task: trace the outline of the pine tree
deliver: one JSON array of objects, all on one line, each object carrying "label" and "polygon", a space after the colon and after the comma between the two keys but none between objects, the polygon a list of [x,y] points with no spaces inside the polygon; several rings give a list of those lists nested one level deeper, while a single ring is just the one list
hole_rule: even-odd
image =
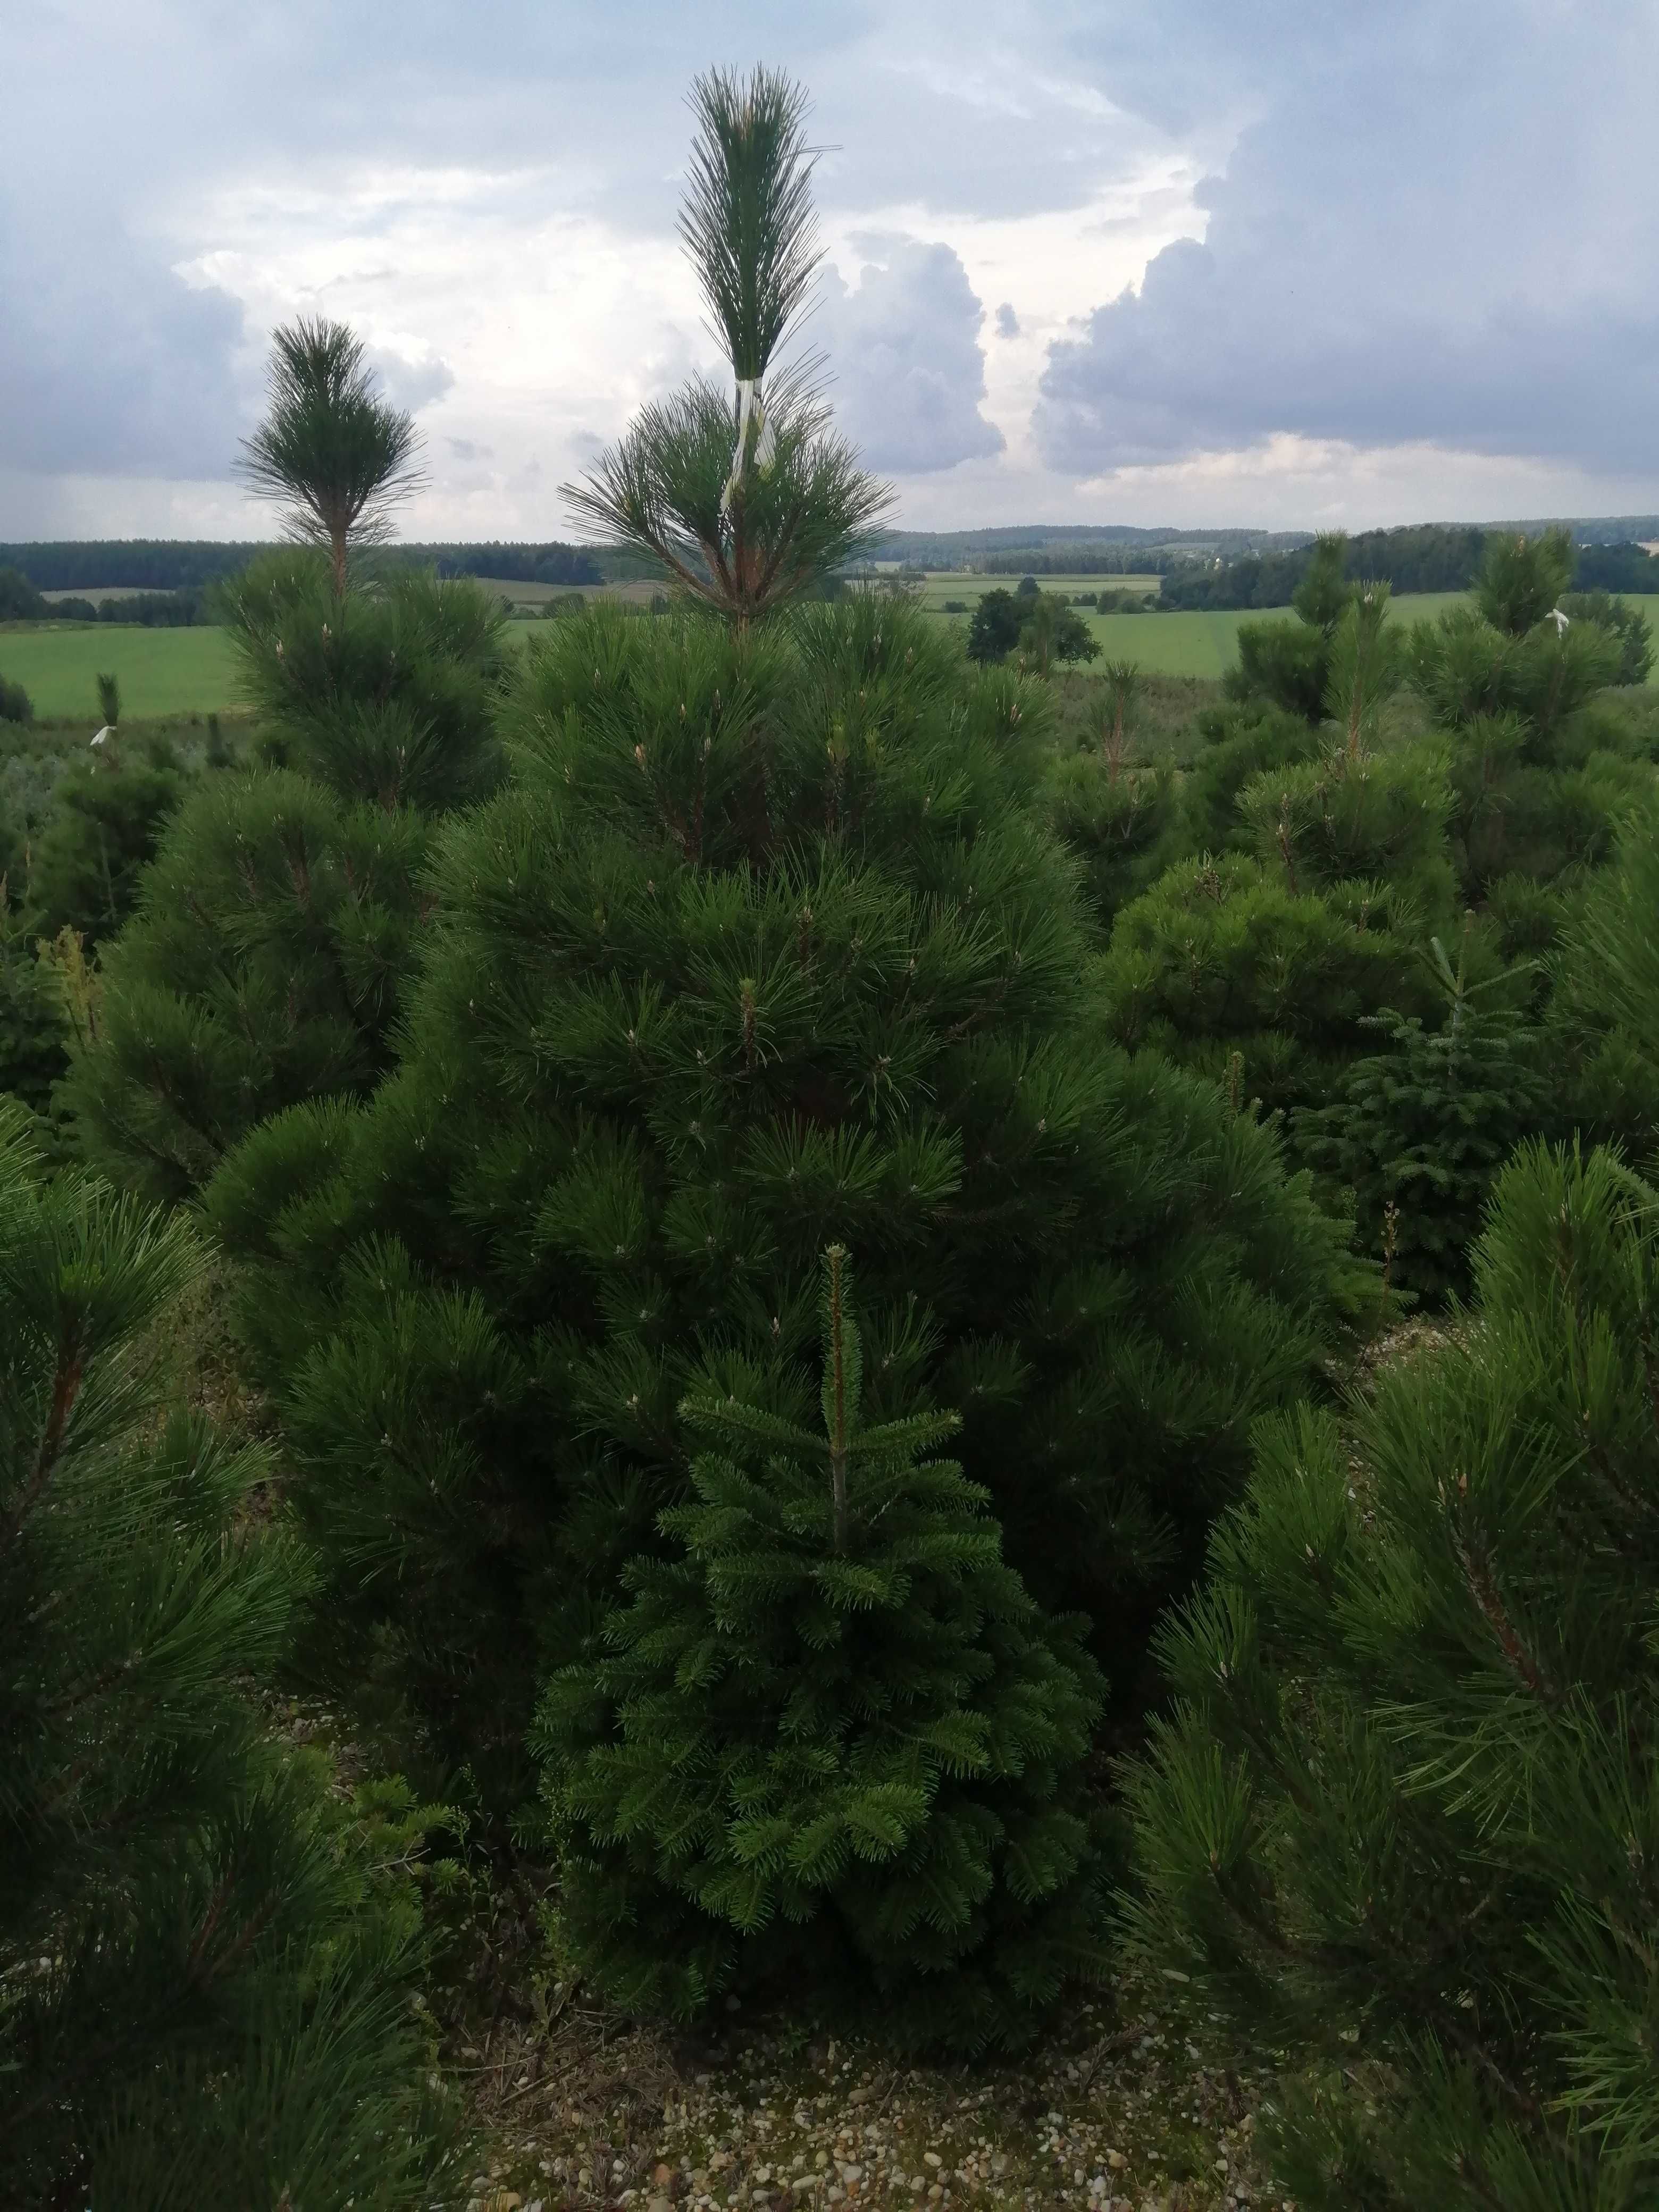
[{"label": "pine tree", "polygon": [[1389,1013],[1375,1021],[1389,1033],[1388,1048],[1352,1065],[1339,1098],[1297,1116],[1297,1152],[1354,1194],[1360,1232],[1371,1251],[1388,1254],[1394,1282],[1431,1300],[1468,1288],[1468,1257],[1497,1170],[1518,1141],[1537,1133],[1547,1115],[1549,1081],[1540,1041],[1515,991],[1525,971],[1508,970],[1474,984],[1467,969],[1470,933],[1467,927],[1455,968],[1437,937],[1430,944],[1434,972],[1444,999],[1437,1028],[1426,1030],[1421,1018]]},{"label": "pine tree", "polygon": [[697,125],[679,231],[735,384],[735,400],[703,377],[666,401],[651,403],[582,482],[563,487],[565,499],[603,533],[661,568],[686,598],[743,626],[801,598],[860,551],[890,507],[890,490],[860,470],[851,447],[833,429],[816,356],[787,357],[809,306],[811,283],[822,257],[811,195],[815,156],[805,142],[806,93],[782,74],[758,67],[747,77],[714,70],[695,82],[690,102]]},{"label": "pine tree", "polygon": [[507,793],[448,827],[431,878],[440,912],[398,1067],[366,1110],[303,1109],[257,1130],[215,1178],[210,1215],[250,1269],[250,1345],[276,1388],[312,1534],[336,1570],[328,1621],[372,1638],[458,1756],[510,1758],[538,1668],[570,1660],[681,1485],[691,1449],[678,1407],[709,1377],[809,1356],[820,1251],[843,1242],[861,1259],[870,1420],[890,1419],[926,1341],[938,1344],[934,1388],[963,1410],[963,1462],[994,1495],[1012,1562],[1045,1606],[1091,1610],[1117,1694],[1132,1698],[1147,1621],[1241,1467],[1249,1419],[1298,1385],[1358,1285],[1341,1253],[1346,1232],[1284,1176],[1273,1139],[1203,1083],[1112,1051],[1095,1015],[1091,933],[1071,863],[1040,820],[1048,687],[964,666],[949,636],[912,608],[858,596],[750,630],[602,610],[559,625],[524,670],[505,710],[517,771]]},{"label": "pine tree", "polygon": [[1080,1645],[1081,1622],[1045,1620],[1002,1557],[988,1495],[950,1462],[924,1457],[958,1425],[922,1402],[875,1426],[862,1421],[862,1347],[846,1254],[831,1246],[823,1272],[821,1429],[804,1426],[805,1379],[771,1377],[754,1399],[708,1388],[681,1409],[702,1449],[690,1464],[690,1498],[661,1515],[665,1555],[639,1557],[623,1573],[629,1603],[611,1618],[599,1653],[551,1678],[535,1726],[547,1814],[564,1850],[564,1937],[578,1964],[631,2008],[693,2014],[733,1982],[788,1973],[867,2021],[872,2003],[897,2041],[973,2048],[1027,2035],[1068,1979],[1099,1972],[1103,1955],[1099,1858],[1078,1788],[1103,1686]]},{"label": "pine tree", "polygon": [[7,1753],[0,1811],[0,2075],[7,2082],[0,2144],[0,2200],[33,2205],[107,2204],[155,2212],[185,2203],[326,2207],[423,2205],[441,2155],[422,2082],[423,2053],[408,1999],[420,1918],[405,1883],[379,1871],[343,1824],[325,1772],[268,1740],[243,1684],[269,1674],[307,1584],[304,1559],[279,1526],[262,1534],[249,1497],[270,1471],[260,1453],[227,1448],[196,1418],[167,1413],[155,1356],[158,1333],[201,1263],[189,1233],[70,1173],[42,1183],[16,1107],[0,1106],[0,1711]]},{"label": "pine tree", "polygon": [[1318,536],[1309,568],[1291,597],[1297,619],[1241,623],[1237,635],[1238,662],[1224,680],[1230,697],[1241,702],[1265,701],[1316,726],[1326,717],[1334,641],[1357,588],[1346,580],[1347,539],[1339,532]]},{"label": "pine tree", "polygon": [[32,846],[27,890],[40,930],[48,936],[71,927],[94,945],[114,935],[132,909],[143,872],[154,856],[167,823],[194,779],[166,738],[151,737],[136,756],[130,747],[118,766],[107,751],[61,775],[53,789],[51,816]]},{"label": "pine tree", "polygon": [[230,1146],[262,1118],[307,1097],[367,1090],[386,1064],[398,994],[430,906],[422,879],[434,817],[486,793],[502,773],[491,711],[505,665],[501,610],[477,585],[404,574],[337,597],[329,569],[314,554],[289,554],[258,562],[229,594],[230,635],[242,661],[244,687],[272,741],[293,765],[205,781],[174,819],[139,886],[137,914],[105,955],[105,1018],[97,1042],[77,1048],[65,1092],[88,1154],[106,1174],[149,1195],[175,1200],[193,1193]]},{"label": "pine tree", "polygon": [[1634,811],[1620,841],[1614,864],[1596,875],[1565,924],[1549,965],[1552,988],[1544,1019],[1544,1060],[1555,1081],[1557,1124],[1581,1129],[1588,1139],[1618,1140],[1629,1158],[1645,1164],[1659,1158],[1659,977],[1651,947],[1659,941],[1659,823],[1650,797],[1646,807]]},{"label": "pine tree", "polygon": [[297,542],[325,549],[335,596],[346,592],[349,552],[386,541],[396,508],[426,482],[419,464],[420,439],[410,416],[378,396],[362,342],[343,324],[302,317],[273,332],[268,415],[244,446],[240,471],[252,492],[280,506],[288,533]]},{"label": "pine tree", "polygon": [[1272,1112],[1324,1104],[1371,1041],[1365,1024],[1391,1006],[1428,1014],[1434,1000],[1417,954],[1421,921],[1418,909],[1382,885],[1341,884],[1325,893],[1292,886],[1283,866],[1266,868],[1242,856],[1178,862],[1119,911],[1097,985],[1108,1033],[1127,1051],[1155,1053],[1221,1080],[1237,1054],[1245,1093]]},{"label": "pine tree", "polygon": [[1659,1195],[1605,1151],[1588,1158],[1530,1146],[1504,1171],[1474,1265],[1478,1308],[1437,1348],[1387,1374],[1352,1425],[1310,1410],[1267,1422],[1248,1504],[1218,1532],[1208,1584],[1163,1639],[1177,1705],[1130,1780],[1142,1890],[1131,1915],[1139,1942],[1164,1966],[1194,1974],[1256,2035],[1299,2051],[1306,2068],[1275,2123],[1278,2179],[1310,2212],[1439,2207],[1469,2212],[1634,2212],[1659,2194],[1659,1969],[1652,1941],[1659,1844],[1659,1676],[1652,1631],[1659,1586],[1659,1435],[1653,1379],[1659,1354]]}]

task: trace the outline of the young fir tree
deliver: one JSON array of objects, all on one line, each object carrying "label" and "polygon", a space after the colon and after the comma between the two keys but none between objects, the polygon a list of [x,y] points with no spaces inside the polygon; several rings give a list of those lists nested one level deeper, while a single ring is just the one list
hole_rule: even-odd
[{"label": "young fir tree", "polygon": [[692,2014],[734,1981],[789,1975],[905,2042],[973,2049],[1028,2034],[1067,1980],[1099,1972],[1104,1956],[1100,1865],[1079,1788],[1103,1687],[1081,1644],[1082,1622],[1045,1619],[1004,1560],[988,1496],[952,1462],[922,1457],[958,1426],[920,1400],[876,1425],[862,1419],[862,1348],[847,1255],[831,1246],[823,1266],[821,1425],[804,1425],[810,1386],[791,1376],[744,1398],[732,1371],[680,1409],[699,1449],[690,1468],[690,1498],[660,1516],[665,1553],[633,1560],[622,1577],[628,1596],[592,1656],[553,1675],[534,1729],[546,1811],[566,1869],[562,1932],[577,1964],[631,2008]]},{"label": "young fir tree", "polygon": [[1606,1151],[1588,1158],[1529,1147],[1503,1172],[1474,1270],[1479,1304],[1452,1337],[1388,1374],[1351,1423],[1309,1411],[1267,1422],[1249,1504],[1218,1533],[1208,1584],[1163,1639],[1177,1705],[1130,1783],[1141,1885],[1131,1924],[1159,1965],[1194,1975],[1257,2036],[1301,2053],[1306,2069],[1273,2117],[1278,2179],[1310,2212],[1448,2207],[1448,2212],[1634,2212],[1659,2195],[1659,1969],[1653,1942],[1659,1838],[1659,1671],[1652,1632],[1659,1592],[1659,1436],[1653,1381],[1659,1349],[1659,1195]]},{"label": "young fir tree", "polygon": [[430,903],[420,881],[434,817],[492,789],[502,769],[491,713],[506,660],[501,609],[479,586],[404,574],[337,596],[328,567],[314,554],[287,554],[258,563],[228,594],[228,624],[247,700],[289,766],[204,781],[170,824],[155,860],[140,881],[137,915],[106,953],[104,1018],[97,1042],[77,1049],[65,1092],[89,1157],[117,1180],[153,1196],[177,1200],[197,1189],[232,1144],[263,1117],[306,1097],[366,1090],[386,1063],[398,994]]},{"label": "young fir tree", "polygon": [[325,1771],[270,1740],[245,1687],[270,1672],[307,1588],[307,1567],[289,1536],[248,1507],[268,1468],[258,1452],[227,1449],[199,1419],[167,1413],[155,1359],[158,1336],[201,1262],[189,1233],[70,1173],[42,1182],[16,1107],[0,1106],[0,1715],[7,1753],[0,1808],[0,2201],[34,2206],[110,2205],[158,2212],[185,2203],[323,2207],[424,2205],[441,2160],[422,2083],[426,2061],[410,1997],[419,1918],[408,1883],[380,1870],[343,1820]]},{"label": "young fir tree", "polygon": [[1467,972],[1470,933],[1467,927],[1455,968],[1437,937],[1430,951],[1443,1000],[1437,1028],[1426,1030],[1421,1018],[1389,1013],[1376,1024],[1389,1030],[1388,1047],[1351,1066],[1340,1097],[1297,1116],[1297,1152],[1354,1195],[1360,1232],[1369,1249],[1387,1255],[1394,1282],[1435,1301],[1467,1289],[1468,1255],[1494,1177],[1512,1148],[1547,1119],[1550,1082],[1540,1036],[1516,1000],[1517,972],[1501,972],[1474,984]]},{"label": "young fir tree", "polygon": [[1236,1477],[1254,1413],[1297,1389],[1351,1293],[1344,1231],[1284,1176],[1273,1139],[1202,1082],[1113,1052],[1095,1017],[1091,933],[1071,862],[1040,820],[1048,688],[964,665],[948,635],[911,607],[858,597],[759,629],[598,611],[557,626],[528,663],[506,709],[518,770],[509,790],[447,830],[431,880],[442,919],[413,995],[401,1064],[365,1111],[310,1109],[268,1123],[224,1165],[207,1198],[220,1233],[251,1263],[250,1344],[278,1389],[311,1531],[336,1571],[329,1622],[373,1638],[455,1751],[509,1774],[537,1668],[569,1659],[684,1480],[686,1393],[810,1353],[821,1249],[838,1241],[860,1252],[871,1421],[890,1419],[936,1342],[936,1387],[963,1410],[963,1463],[994,1497],[1011,1560],[1045,1604],[1091,1609],[1117,1692],[1131,1697],[1147,1622]]},{"label": "young fir tree", "polygon": [[672,398],[649,404],[581,483],[562,488],[568,502],[605,534],[659,568],[687,599],[743,626],[811,592],[866,544],[890,506],[890,490],[860,470],[853,448],[833,428],[815,356],[787,356],[810,307],[812,282],[822,258],[811,190],[815,156],[806,142],[807,94],[782,74],[759,66],[748,76],[716,70],[696,80],[690,100],[697,125],[679,231],[709,316],[732,369],[735,397],[700,376]]}]

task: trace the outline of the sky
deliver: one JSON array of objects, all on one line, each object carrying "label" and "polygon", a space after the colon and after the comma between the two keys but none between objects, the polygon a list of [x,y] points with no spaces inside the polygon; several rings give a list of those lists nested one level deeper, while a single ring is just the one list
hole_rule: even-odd
[{"label": "sky", "polygon": [[917,529],[1028,522],[1307,527],[1659,510],[1659,135],[1650,121],[1659,60],[1656,0],[1255,1],[935,0],[0,0],[6,156],[0,167],[0,538],[273,535],[232,475],[239,442],[259,419],[270,330],[301,311],[349,321],[423,435],[429,486],[403,520],[412,538],[548,539],[580,534],[560,493],[645,401],[719,361],[674,229],[691,128],[684,93],[710,63],[784,66],[810,88],[824,259],[808,336],[829,357],[836,415]]}]

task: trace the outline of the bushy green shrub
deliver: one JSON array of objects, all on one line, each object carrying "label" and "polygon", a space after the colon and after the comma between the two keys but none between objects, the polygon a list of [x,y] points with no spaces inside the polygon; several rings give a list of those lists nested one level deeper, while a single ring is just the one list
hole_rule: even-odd
[{"label": "bushy green shrub", "polygon": [[1099,1973],[1104,1955],[1101,1861],[1079,1785],[1104,1687],[1081,1644],[1082,1622],[1045,1620],[1003,1559],[988,1496],[950,1461],[921,1458],[958,1425],[919,1399],[878,1426],[862,1422],[861,1341],[844,1254],[825,1255],[820,1422],[808,1430],[806,1377],[769,1376],[750,1399],[706,1390],[681,1408],[698,1449],[685,1502],[662,1513],[663,1557],[641,1556],[623,1571],[627,1596],[594,1656],[552,1676],[534,1728],[546,1811],[565,1866],[564,1938],[576,1964],[631,2009],[692,2014],[733,1982],[787,1976],[897,2041],[971,2049],[1027,2036],[1066,1983]]},{"label": "bushy green shrub", "polygon": [[21,684],[0,677],[0,720],[19,725],[27,725],[32,722],[33,716],[33,702],[29,694]]},{"label": "bushy green shrub", "polygon": [[1269,2114],[1278,2183],[1311,2212],[1576,2207],[1633,2212],[1659,2194],[1659,1966],[1652,1940],[1659,1828],[1659,1668],[1652,1632],[1659,1589],[1659,1432],[1653,1383],[1659,1314],[1659,1196],[1605,1151],[1587,1158],[1528,1147],[1504,1171],[1474,1267],[1479,1306],[1450,1339],[1388,1373],[1351,1421],[1306,1410],[1267,1422],[1248,1504],[1218,1532],[1207,1585],[1162,1639],[1176,1704],[1130,1782],[1141,1888],[1130,1912],[1137,1938],[1163,1968],[1194,1976],[1252,2039],[1292,2050],[1304,2068]]},{"label": "bushy green shrub", "polygon": [[0,1709],[7,1753],[0,1812],[1,2199],[15,2204],[98,2203],[159,2212],[183,2204],[424,2205],[441,2161],[410,1994],[421,1917],[410,1887],[354,1843],[325,1771],[268,1738],[246,1686],[270,1672],[307,1585],[304,1559],[279,1526],[262,1530],[249,1498],[270,1471],[259,1453],[227,1449],[198,1419],[167,1415],[155,1336],[201,1262],[187,1233],[70,1174],[40,1183],[15,1105],[0,1105]]}]

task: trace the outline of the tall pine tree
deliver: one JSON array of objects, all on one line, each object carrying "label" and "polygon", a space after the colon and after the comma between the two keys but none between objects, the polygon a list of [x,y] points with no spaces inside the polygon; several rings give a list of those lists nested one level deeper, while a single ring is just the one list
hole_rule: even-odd
[{"label": "tall pine tree", "polygon": [[1273,1139],[1205,1083],[1114,1053],[1097,1019],[1090,930],[1071,864],[1040,819],[1047,687],[965,668],[950,639],[914,610],[858,599],[757,632],[599,611],[559,625],[527,666],[506,713],[518,769],[509,790],[447,831],[432,878],[440,912],[399,1066],[366,1110],[302,1109],[258,1129],[216,1177],[208,1205],[223,1237],[252,1263],[249,1340],[282,1393],[312,1528],[339,1577],[328,1619],[390,1642],[414,1695],[461,1750],[510,1755],[538,1664],[565,1660],[684,1481],[691,1445],[678,1408],[710,1376],[811,1353],[819,1252],[839,1241],[860,1252],[872,1421],[885,1420],[931,1345],[939,1391],[963,1411],[963,1462],[994,1497],[1011,1559],[1044,1603],[1090,1609],[1121,1695],[1131,1695],[1146,1625],[1242,1468],[1251,1419],[1302,1383],[1358,1285],[1341,1254],[1346,1233],[1284,1176]]}]

